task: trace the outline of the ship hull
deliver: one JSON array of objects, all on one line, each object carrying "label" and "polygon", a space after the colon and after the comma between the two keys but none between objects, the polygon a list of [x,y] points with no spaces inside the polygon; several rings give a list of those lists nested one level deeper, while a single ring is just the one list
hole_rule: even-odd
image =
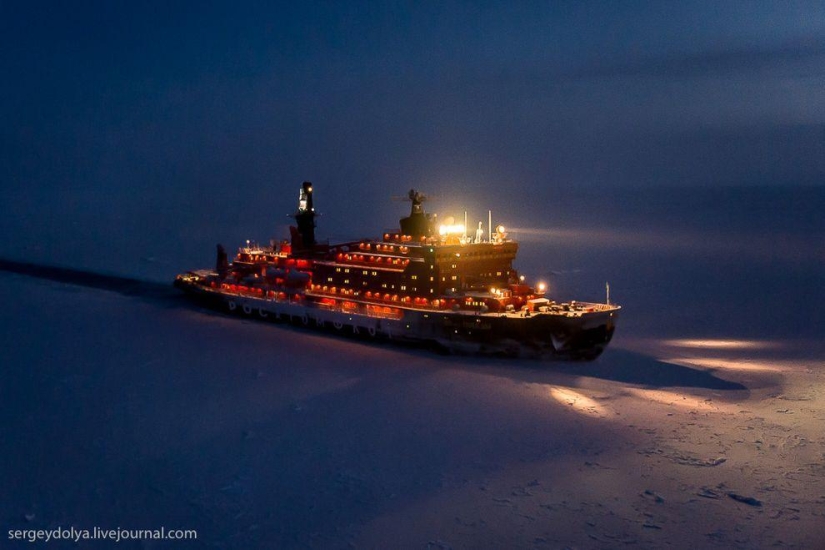
[{"label": "ship hull", "polygon": [[482,313],[397,307],[384,309],[390,312],[377,314],[365,304],[354,310],[326,306],[307,294],[297,293],[286,299],[275,299],[226,292],[178,277],[174,284],[203,306],[227,313],[272,322],[285,322],[310,329],[331,331],[345,336],[433,346],[445,352],[568,360],[592,360],[600,355],[612,338],[619,309],[596,304],[600,309],[558,313]]}]

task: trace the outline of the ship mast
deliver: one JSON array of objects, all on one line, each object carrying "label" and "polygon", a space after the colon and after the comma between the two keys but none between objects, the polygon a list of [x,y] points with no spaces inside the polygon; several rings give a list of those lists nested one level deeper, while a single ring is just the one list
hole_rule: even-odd
[{"label": "ship mast", "polygon": [[316,242],[315,237],[315,214],[312,193],[313,191],[311,182],[305,181],[302,185],[299,195],[298,211],[293,216],[297,223],[297,232],[300,237],[300,243],[296,242],[296,235],[293,234],[293,250],[302,249],[309,249],[315,246]]}]

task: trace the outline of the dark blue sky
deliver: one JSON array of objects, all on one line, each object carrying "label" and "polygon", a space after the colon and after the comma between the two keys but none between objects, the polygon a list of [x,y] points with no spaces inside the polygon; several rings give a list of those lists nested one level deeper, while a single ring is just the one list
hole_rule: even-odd
[{"label": "dark blue sky", "polygon": [[292,196],[303,179],[325,185],[327,204],[345,201],[351,193],[387,197],[415,186],[444,193],[595,187],[823,184],[825,178],[825,6],[822,2],[692,1],[668,2],[392,2],[190,3],[36,2],[0,3],[0,90],[0,179],[5,190],[4,216],[21,217],[20,211],[107,217],[130,211],[235,211],[250,198]]}]

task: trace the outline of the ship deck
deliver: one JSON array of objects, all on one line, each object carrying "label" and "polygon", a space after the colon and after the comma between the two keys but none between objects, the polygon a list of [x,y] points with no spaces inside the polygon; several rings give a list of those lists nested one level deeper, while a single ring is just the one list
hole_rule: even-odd
[{"label": "ship deck", "polygon": [[[575,318],[597,313],[618,311],[620,306],[611,304],[584,302],[555,303],[551,302],[535,311],[518,310],[514,311],[483,311],[475,309],[448,309],[441,307],[382,300],[367,300],[351,296],[339,296],[321,292],[308,291],[299,294],[313,300],[311,307],[332,311],[362,314],[373,317],[385,317],[374,308],[385,308],[431,314],[447,314],[471,317],[520,319],[535,316],[551,316]],[[246,291],[241,289],[217,288],[190,282],[203,291],[218,295],[242,297],[267,302],[277,302],[288,303],[294,301],[289,298],[280,298],[273,296],[262,296],[257,288],[252,291]],[[202,280],[217,276],[216,272],[209,270],[195,270],[188,273]],[[344,303],[367,307],[363,313],[350,306],[344,306]],[[324,298],[335,300],[335,304],[323,303]],[[443,298],[463,298],[462,294]]]}]

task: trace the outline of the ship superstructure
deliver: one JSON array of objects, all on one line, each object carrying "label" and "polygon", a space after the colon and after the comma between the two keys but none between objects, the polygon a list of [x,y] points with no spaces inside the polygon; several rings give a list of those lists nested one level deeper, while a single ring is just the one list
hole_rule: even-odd
[{"label": "ship superstructure", "polygon": [[411,214],[400,220],[399,230],[385,233],[380,239],[367,239],[330,245],[316,242],[312,183],[303,182],[289,240],[264,246],[247,243],[230,263],[224,249],[219,244],[215,269],[194,271],[179,275],[174,284],[205,303],[231,312],[367,337],[413,342],[429,342],[447,350],[527,356],[547,356],[576,359],[593,359],[599,355],[612,337],[619,310],[619,305],[578,302],[557,303],[546,298],[544,285],[529,286],[513,267],[519,245],[508,237],[504,227],[479,229],[469,236],[465,224],[456,224],[450,219],[436,228],[435,218],[423,210],[424,194],[410,190]]}]

